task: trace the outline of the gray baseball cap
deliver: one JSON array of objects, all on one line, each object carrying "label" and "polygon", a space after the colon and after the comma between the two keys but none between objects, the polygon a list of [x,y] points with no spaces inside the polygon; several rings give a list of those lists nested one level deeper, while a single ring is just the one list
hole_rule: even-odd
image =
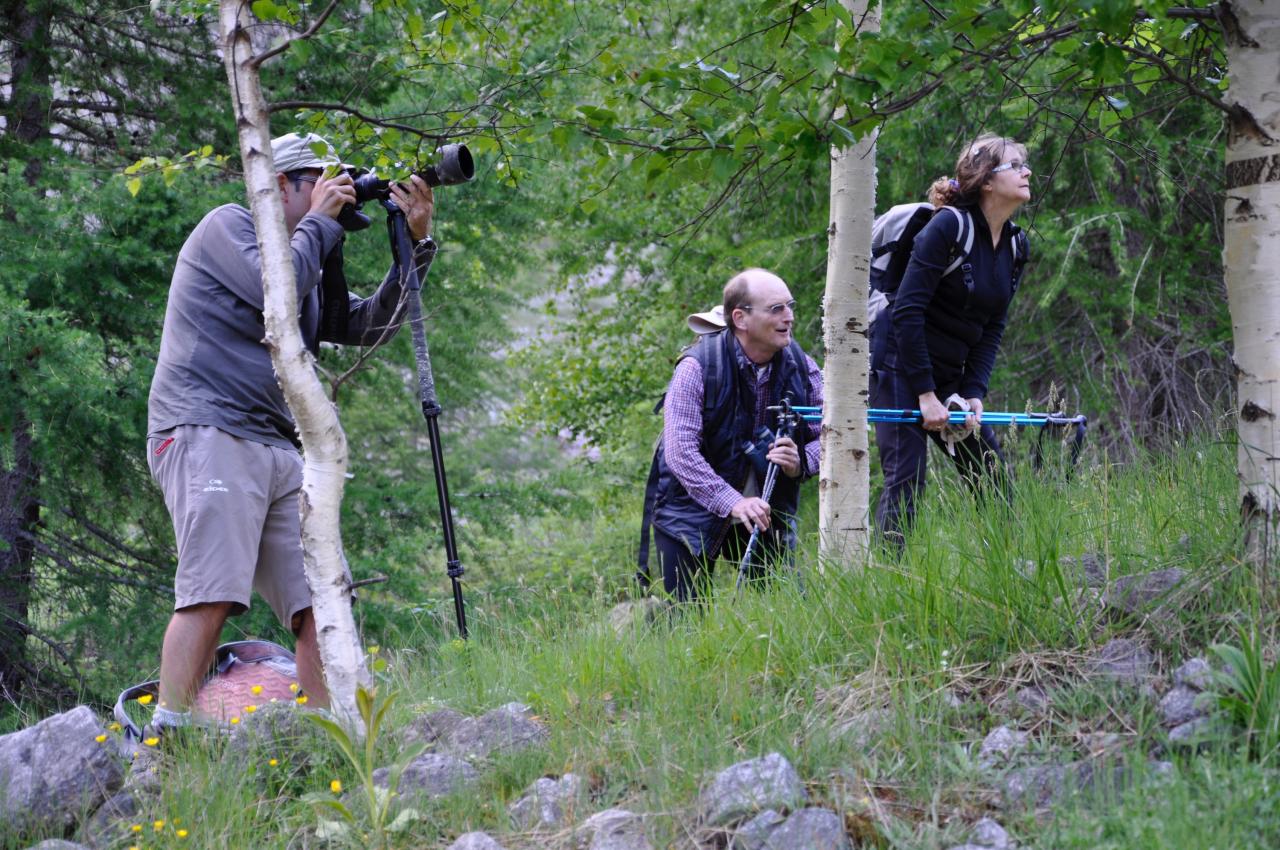
[{"label": "gray baseball cap", "polygon": [[[328,166],[340,164],[340,160],[332,146],[322,137],[313,133],[300,135],[294,132],[272,139],[272,156],[276,172],[285,173],[301,169],[322,169]],[[317,150],[323,151],[323,155],[317,154]]]}]

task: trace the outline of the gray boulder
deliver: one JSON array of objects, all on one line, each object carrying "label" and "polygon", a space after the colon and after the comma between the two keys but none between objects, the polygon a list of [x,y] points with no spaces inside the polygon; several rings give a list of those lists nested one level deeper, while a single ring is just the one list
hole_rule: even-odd
[{"label": "gray boulder", "polygon": [[834,728],[836,734],[848,740],[855,748],[867,750],[874,748],[877,742],[895,723],[895,715],[892,709],[870,709],[858,712],[838,723]]},{"label": "gray boulder", "polygon": [[745,822],[735,831],[730,846],[731,850],[762,850],[771,832],[785,821],[786,817],[775,810],[768,809]]},{"label": "gray boulder", "polygon": [[569,772],[558,780],[545,777],[538,779],[528,788],[523,796],[508,808],[513,826],[516,830],[558,829],[572,823],[575,810],[585,797],[586,785],[582,778]]},{"label": "gray boulder", "polygon": [[93,810],[120,788],[124,780],[124,769],[114,747],[107,741],[99,742],[96,738],[107,733],[93,711],[86,705],[52,716],[29,728],[0,737],[0,822],[15,827],[71,827],[83,813]]},{"label": "gray boulder", "polygon": [[1176,685],[1182,685],[1200,691],[1208,690],[1213,683],[1213,675],[1211,667],[1205,659],[1197,657],[1185,662],[1173,672],[1173,680]]},{"label": "gray boulder", "polygon": [[1059,559],[1059,567],[1065,577],[1071,580],[1078,585],[1082,584],[1087,587],[1096,588],[1104,586],[1107,580],[1108,566],[1105,557],[1097,553],[1084,553],[1079,559],[1069,556],[1064,556]]},{"label": "gray boulder", "polygon": [[1198,749],[1216,742],[1222,738],[1225,730],[1222,724],[1216,719],[1210,716],[1201,716],[1176,726],[1170,730],[1168,738],[1171,745],[1181,748]]},{"label": "gray boulder", "polygon": [[502,845],[486,833],[479,831],[473,831],[460,836],[449,846],[448,850],[505,850]]},{"label": "gray boulder", "polygon": [[130,825],[137,822],[143,808],[136,792],[126,789],[115,794],[99,807],[83,826],[80,837],[94,847],[110,847],[124,842],[130,835]]},{"label": "gray boulder", "polygon": [[804,808],[794,813],[781,824],[769,832],[760,850],[853,850],[853,846],[845,831],[843,819],[835,812],[821,808]]},{"label": "gray boulder", "polygon": [[506,754],[530,748],[544,743],[550,737],[546,726],[534,718],[531,707],[514,701],[476,717],[463,717],[442,734],[438,742],[438,751],[471,761],[499,754]]},{"label": "gray boulder", "polygon": [[1041,806],[1051,806],[1073,792],[1102,788],[1113,789],[1123,787],[1127,780],[1127,772],[1123,766],[1090,760],[1060,765],[1045,765],[1025,768],[1013,771],[1005,779],[1002,801],[1006,808],[1018,805]]},{"label": "gray boulder", "polygon": [[718,773],[710,784],[700,795],[699,810],[703,822],[711,827],[731,824],[765,809],[794,810],[806,803],[808,797],[800,778],[785,757],[775,752],[762,757],[738,763]]},{"label": "gray boulder", "polygon": [[1005,829],[996,821],[990,818],[983,818],[975,824],[970,842],[973,845],[994,850],[1007,850],[1011,845],[1010,839]]},{"label": "gray boulder", "polygon": [[1014,696],[1014,702],[1023,709],[1033,715],[1041,715],[1048,711],[1050,704],[1048,693],[1038,685],[1031,685],[1018,690]]},{"label": "gray boulder", "polygon": [[586,820],[575,832],[575,842],[578,850],[653,850],[652,845],[644,833],[642,817],[627,810],[614,808],[597,813]]},{"label": "gray boulder", "polygon": [[1153,655],[1139,642],[1126,638],[1115,638],[1107,643],[1091,657],[1088,666],[1088,672],[1091,678],[1109,680],[1125,685],[1138,686],[1145,684],[1152,676]]},{"label": "gray boulder", "polygon": [[982,742],[978,756],[979,767],[989,769],[1010,762],[1020,752],[1026,748],[1029,740],[1029,733],[1013,729],[1003,725],[991,731]]},{"label": "gray boulder", "polygon": [[417,743],[432,744],[449,735],[467,717],[459,712],[446,708],[420,715],[409,722],[402,733],[402,740],[406,746]]},{"label": "gray boulder", "polygon": [[[399,798],[405,801],[424,798],[431,799],[442,797],[463,789],[479,780],[479,775],[475,768],[466,762],[452,756],[436,753],[425,753],[412,760],[402,773],[397,790]],[[380,768],[374,771],[373,780],[376,786],[386,789],[389,779],[389,768]]]},{"label": "gray boulder", "polygon": [[1203,700],[1199,692],[1185,685],[1177,685],[1165,694],[1159,704],[1158,709],[1165,726],[1174,727],[1187,723],[1205,714],[1202,706]]},{"label": "gray boulder", "polygon": [[1104,596],[1104,602],[1108,608],[1129,614],[1139,614],[1159,607],[1186,577],[1186,572],[1178,568],[1169,568],[1146,573],[1118,578]]}]

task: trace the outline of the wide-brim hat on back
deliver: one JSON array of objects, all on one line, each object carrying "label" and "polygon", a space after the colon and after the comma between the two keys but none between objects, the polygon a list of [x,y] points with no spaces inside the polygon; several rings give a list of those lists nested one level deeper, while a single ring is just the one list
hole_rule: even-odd
[{"label": "wide-brim hat on back", "polygon": [[722,330],[726,327],[726,323],[723,311],[723,305],[718,304],[708,311],[690,314],[687,318],[688,327],[696,334],[707,334]]},{"label": "wide-brim hat on back", "polygon": [[283,173],[304,169],[323,169],[331,165],[341,164],[334,147],[325,139],[317,134],[309,133],[300,135],[294,132],[272,139],[272,156],[276,172]]}]

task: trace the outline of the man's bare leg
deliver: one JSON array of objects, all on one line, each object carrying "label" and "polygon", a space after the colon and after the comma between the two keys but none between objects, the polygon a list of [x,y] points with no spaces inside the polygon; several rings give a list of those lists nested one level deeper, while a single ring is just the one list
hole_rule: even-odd
[{"label": "man's bare leg", "polygon": [[308,607],[294,615],[292,625],[297,638],[296,651],[296,659],[300,686],[308,696],[308,703],[315,707],[327,708],[330,703],[324,678],[312,608]]},{"label": "man's bare leg", "polygon": [[175,712],[188,712],[203,679],[212,663],[221,629],[230,614],[233,602],[199,604],[175,611],[168,626],[163,640],[160,673],[159,696],[160,706]]}]

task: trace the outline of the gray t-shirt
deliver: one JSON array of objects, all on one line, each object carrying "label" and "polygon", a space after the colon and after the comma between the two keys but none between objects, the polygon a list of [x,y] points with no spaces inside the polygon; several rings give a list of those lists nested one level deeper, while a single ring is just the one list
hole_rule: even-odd
[{"label": "gray t-shirt", "polygon": [[[264,345],[263,295],[257,239],[251,213],[235,204],[214,208],[194,229],[178,255],[168,299],[158,360],[149,395],[148,434],[154,434],[183,424],[212,426],[232,435],[269,445],[297,447],[296,430],[275,375],[268,348]],[[323,260],[340,240],[344,230],[332,217],[310,213],[301,220],[291,237],[302,336],[310,348],[317,342],[321,315],[319,286]],[[372,298],[361,299],[351,295],[347,338],[328,341],[350,344],[372,344],[394,323],[401,290],[398,281],[389,275]]]}]

